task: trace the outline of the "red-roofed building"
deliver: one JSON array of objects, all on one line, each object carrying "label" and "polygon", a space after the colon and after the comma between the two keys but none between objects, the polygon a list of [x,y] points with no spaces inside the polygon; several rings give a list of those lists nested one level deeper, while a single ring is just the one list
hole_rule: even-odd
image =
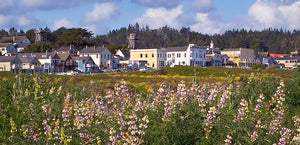
[{"label": "red-roofed building", "polygon": [[285,54],[278,54],[270,53],[269,55],[273,57],[274,58],[280,58],[285,56]]}]

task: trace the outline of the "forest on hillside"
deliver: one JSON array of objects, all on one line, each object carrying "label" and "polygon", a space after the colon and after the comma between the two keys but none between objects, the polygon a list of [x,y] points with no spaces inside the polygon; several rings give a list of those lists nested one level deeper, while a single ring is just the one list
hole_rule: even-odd
[{"label": "forest on hillside", "polygon": [[[109,31],[107,34],[99,35],[95,35],[86,29],[80,28],[68,28],[62,27],[53,32],[47,27],[43,29],[44,42],[34,43],[27,48],[24,52],[43,52],[47,50],[50,50],[64,46],[74,45],[76,48],[80,49],[86,46],[91,46],[95,45],[100,46],[106,46],[112,53],[116,49],[127,48],[128,42],[127,38],[130,33],[136,33],[138,38],[138,48],[158,48],[178,46],[185,46],[192,43],[202,46],[208,46],[212,40],[214,42],[215,46],[221,49],[230,48],[239,48],[239,47],[255,49],[255,51],[268,51],[272,53],[290,53],[290,51],[300,48],[300,31],[296,30],[290,31],[291,30],[269,28],[261,31],[253,30],[238,29],[228,30],[221,34],[210,35],[192,31],[188,28],[181,28],[180,30],[165,26],[158,29],[151,29],[147,26],[141,28],[138,23],[121,28]],[[35,42],[35,36],[34,29],[31,29],[25,32],[21,30],[16,34],[21,35],[25,35],[33,42]],[[11,28],[8,32],[2,29],[0,32],[0,38],[6,36],[13,35],[16,30],[15,28]]]}]

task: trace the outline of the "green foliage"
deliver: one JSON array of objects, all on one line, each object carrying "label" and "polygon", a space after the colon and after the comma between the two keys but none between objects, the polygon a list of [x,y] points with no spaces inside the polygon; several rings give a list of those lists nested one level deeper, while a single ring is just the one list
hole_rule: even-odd
[{"label": "green foliage", "polygon": [[[277,78],[264,77],[258,72],[250,76],[246,75],[238,82],[232,81],[228,84],[223,85],[195,83],[189,84],[184,81],[174,84],[176,88],[172,87],[170,83],[162,83],[155,89],[150,91],[144,86],[133,84],[116,77],[111,79],[113,86],[105,87],[105,94],[95,94],[73,86],[67,87],[61,87],[68,80],[72,83],[79,81],[71,77],[60,78],[56,76],[54,80],[50,80],[49,76],[39,75],[32,76],[21,74],[9,79],[0,79],[0,142],[7,144],[123,144],[229,144],[272,144],[284,141],[288,144],[296,144],[300,143],[296,138],[300,126],[299,109],[299,104],[292,104],[290,92],[295,90],[290,88],[289,83],[281,81]],[[88,76],[85,81],[90,83],[84,87],[94,87],[101,79],[97,76]],[[229,79],[235,79],[235,72],[228,72]],[[289,81],[298,81],[297,71],[294,78]],[[138,77],[142,77],[145,73],[140,73]],[[188,69],[183,67],[180,69]]]},{"label": "green foliage", "polygon": [[121,49],[123,49],[125,47],[121,45],[110,45],[106,47],[108,48],[108,49],[111,53],[115,54],[116,52],[116,50]]},{"label": "green foliage", "polygon": [[24,51],[26,53],[32,53],[43,52],[47,52],[45,51],[51,52],[52,50],[52,48],[50,42],[46,41],[42,41],[40,42],[33,43],[29,45],[28,45]]},{"label": "green foliage", "polygon": [[265,66],[261,64],[258,64],[254,66],[253,65],[252,69],[257,70],[264,70],[266,67]]},{"label": "green foliage", "polygon": [[68,29],[64,32],[62,33],[61,37],[56,43],[57,46],[59,47],[63,46],[74,45],[76,47],[88,45],[88,41],[92,36],[93,34],[87,30],[86,29],[78,28],[71,28],[73,29]]},{"label": "green foliage", "polygon": [[33,44],[35,41],[35,30],[33,29],[29,29],[31,30],[26,31],[26,36]]}]

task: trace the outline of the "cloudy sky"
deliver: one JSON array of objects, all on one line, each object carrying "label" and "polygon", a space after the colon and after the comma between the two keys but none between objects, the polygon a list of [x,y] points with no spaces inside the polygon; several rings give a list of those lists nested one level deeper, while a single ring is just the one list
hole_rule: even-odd
[{"label": "cloudy sky", "polygon": [[74,28],[85,28],[91,31],[95,34],[104,34],[113,29],[118,29],[122,27],[126,27],[131,24],[139,23],[141,27],[148,25],[152,29],[158,28],[167,25],[173,28],[179,29],[183,27],[189,27],[193,31],[210,34],[219,33],[224,33],[225,30],[246,28],[244,29],[260,30],[271,27],[274,28],[283,28],[289,30],[300,29],[300,0],[0,0],[0,29],[7,30],[12,27],[25,30],[35,28],[43,28],[47,27],[54,31],[61,27]]}]

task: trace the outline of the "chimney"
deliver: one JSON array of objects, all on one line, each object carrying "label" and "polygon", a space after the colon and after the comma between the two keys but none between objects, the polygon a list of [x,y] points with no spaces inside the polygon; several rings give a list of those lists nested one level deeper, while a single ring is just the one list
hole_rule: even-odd
[{"label": "chimney", "polygon": [[88,45],[86,45],[86,48],[88,48]]},{"label": "chimney", "polygon": [[104,45],[101,46],[104,47]]},{"label": "chimney", "polygon": [[69,49],[71,50],[72,49],[72,45],[70,43]]},{"label": "chimney", "polygon": [[94,44],[94,50],[96,50],[96,46]]},{"label": "chimney", "polygon": [[13,36],[13,40],[12,40],[14,44],[15,40],[15,36]]}]

